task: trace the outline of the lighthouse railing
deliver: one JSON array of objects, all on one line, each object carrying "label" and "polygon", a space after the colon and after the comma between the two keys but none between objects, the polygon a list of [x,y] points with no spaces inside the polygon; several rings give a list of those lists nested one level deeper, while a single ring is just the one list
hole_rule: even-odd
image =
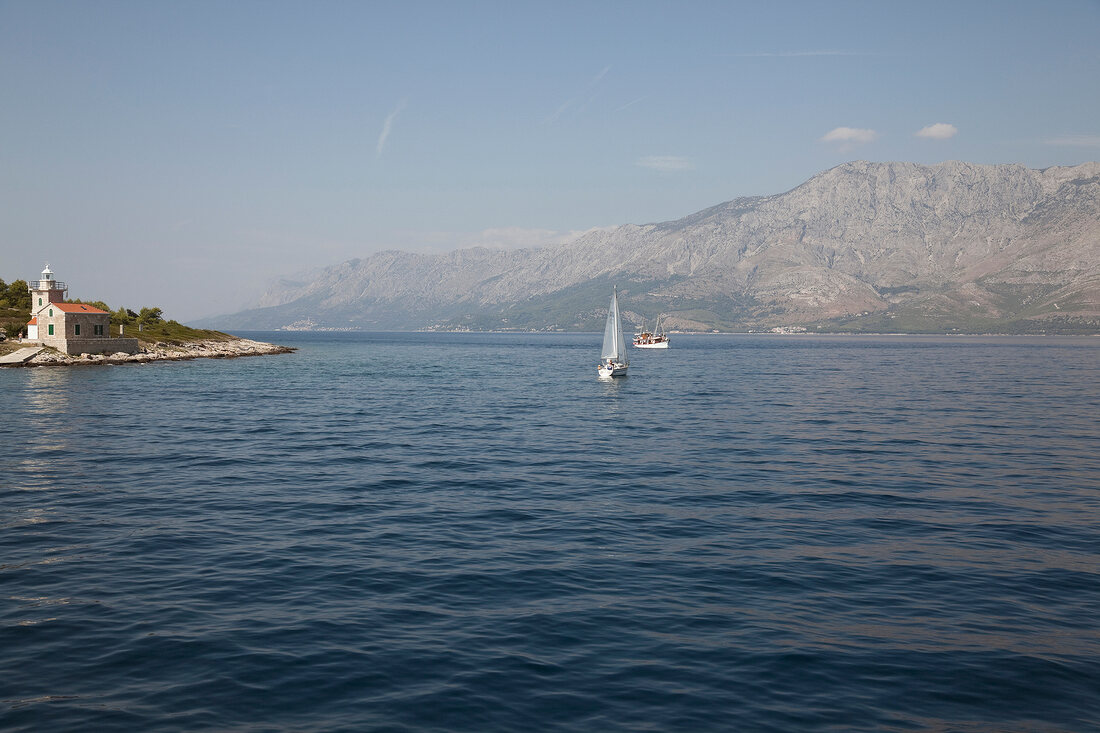
[{"label": "lighthouse railing", "polygon": [[68,290],[67,286],[64,282],[53,280],[40,280],[36,281],[29,281],[28,286],[30,290]]}]

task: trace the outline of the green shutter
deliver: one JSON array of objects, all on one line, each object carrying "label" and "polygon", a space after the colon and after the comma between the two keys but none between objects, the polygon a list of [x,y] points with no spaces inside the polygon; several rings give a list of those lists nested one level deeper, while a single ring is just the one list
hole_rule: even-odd
[{"label": "green shutter", "polygon": [[80,334],[80,324],[74,324],[74,335],[79,336]]},{"label": "green shutter", "polygon": [[49,323],[48,328],[48,335],[54,335],[54,325]]}]

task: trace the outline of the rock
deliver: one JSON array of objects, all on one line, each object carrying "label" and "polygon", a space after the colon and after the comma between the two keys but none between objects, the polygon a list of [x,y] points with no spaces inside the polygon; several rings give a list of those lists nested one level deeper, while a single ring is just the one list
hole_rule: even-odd
[{"label": "rock", "polygon": [[296,349],[272,344],[263,344],[248,340],[232,340],[228,341],[214,341],[194,342],[186,348],[171,349],[167,348],[144,349],[135,355],[118,352],[109,356],[100,354],[82,354],[76,358],[53,351],[43,351],[22,366],[55,366],[73,364],[87,364],[108,363],[112,364],[143,363],[161,360],[185,360],[207,357],[229,358],[243,356],[290,353]]}]

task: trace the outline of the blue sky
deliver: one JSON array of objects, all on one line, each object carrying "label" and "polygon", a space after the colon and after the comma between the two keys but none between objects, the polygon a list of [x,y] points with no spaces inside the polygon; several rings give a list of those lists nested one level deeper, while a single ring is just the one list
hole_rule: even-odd
[{"label": "blue sky", "polygon": [[1072,165],[1100,157],[1100,2],[553,2],[145,2],[0,0],[0,278],[35,277],[47,260],[75,297],[104,299],[113,306],[159,305],[179,320],[238,310],[272,278],[388,249],[439,251],[470,245],[523,246],[558,241],[588,228],[673,219],[738,196],[779,193],[838,163],[854,159]]}]

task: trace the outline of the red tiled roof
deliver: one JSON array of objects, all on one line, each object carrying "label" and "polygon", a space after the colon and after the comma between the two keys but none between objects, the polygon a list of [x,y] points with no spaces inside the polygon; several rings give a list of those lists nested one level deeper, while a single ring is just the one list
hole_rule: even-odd
[{"label": "red tiled roof", "polygon": [[29,321],[27,325],[37,325],[37,317],[32,317],[30,321]]},{"label": "red tiled roof", "polygon": [[86,304],[64,303],[52,303],[51,305],[63,312],[70,313],[90,313],[107,314],[108,312]]}]

